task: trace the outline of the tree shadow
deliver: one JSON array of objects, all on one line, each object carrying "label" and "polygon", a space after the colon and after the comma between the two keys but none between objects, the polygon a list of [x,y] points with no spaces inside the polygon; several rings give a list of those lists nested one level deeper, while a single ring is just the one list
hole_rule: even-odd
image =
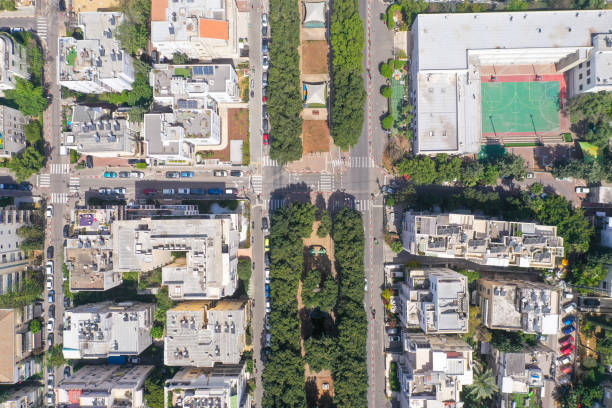
[{"label": "tree shadow", "polygon": [[336,191],[329,196],[328,203],[328,210],[333,217],[338,211],[339,211],[343,208],[355,208],[355,197],[342,191]]},{"label": "tree shadow", "polygon": [[312,408],[319,407],[318,400],[318,388],[316,382],[316,377],[312,376],[307,379],[305,383],[305,390],[307,407]]},{"label": "tree shadow", "polygon": [[317,208],[319,212],[325,211],[327,206],[325,199],[321,193],[318,193],[315,199],[315,207]]}]

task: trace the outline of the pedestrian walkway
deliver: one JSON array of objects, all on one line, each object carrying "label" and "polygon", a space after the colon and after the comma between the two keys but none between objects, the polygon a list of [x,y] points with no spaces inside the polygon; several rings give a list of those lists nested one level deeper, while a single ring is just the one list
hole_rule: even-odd
[{"label": "pedestrian walkway", "polygon": [[68,194],[66,193],[51,193],[51,203],[54,204],[63,204],[67,203],[68,199]]},{"label": "pedestrian walkway", "polygon": [[43,174],[39,174],[37,178],[37,184],[39,188],[46,188],[50,187],[51,181],[51,175],[47,173]]},{"label": "pedestrian walkway", "polygon": [[79,192],[80,182],[80,178],[78,177],[70,177],[69,185],[69,189],[70,193],[77,193]]},{"label": "pedestrian walkway", "polygon": [[367,212],[370,208],[370,200],[362,200],[356,199],[354,203],[354,207],[357,211],[362,212]]},{"label": "pedestrian walkway", "polygon": [[286,199],[272,199],[268,201],[264,201],[264,202],[268,208],[268,212],[272,212],[282,207],[286,204]]},{"label": "pedestrian walkway", "polygon": [[47,26],[47,22],[45,17],[38,17],[36,23],[36,31],[39,37],[46,40],[47,32],[48,28]]},{"label": "pedestrian walkway", "polygon": [[51,174],[69,174],[70,172],[70,164],[66,163],[54,163],[52,164],[51,165]]},{"label": "pedestrian walkway", "polygon": [[370,200],[363,199],[357,199],[353,200],[348,200],[343,202],[341,201],[334,201],[330,202],[331,210],[333,212],[337,211],[345,207],[350,207],[360,212],[367,212],[370,208]]},{"label": "pedestrian walkway", "polygon": [[321,174],[320,176],[319,187],[319,191],[333,191],[334,189],[334,177],[333,175],[325,174]]},{"label": "pedestrian walkway", "polygon": [[332,167],[341,167],[343,166],[355,168],[372,168],[376,167],[376,166],[372,158],[368,157],[358,156],[356,157],[349,157],[345,160],[339,159],[333,160],[331,161]]},{"label": "pedestrian walkway", "polygon": [[255,194],[261,194],[263,190],[263,177],[260,175],[256,175],[252,176],[251,181]]},{"label": "pedestrian walkway", "polygon": [[268,156],[264,156],[263,161],[263,166],[266,167],[278,167],[279,165],[277,161],[272,159]]}]

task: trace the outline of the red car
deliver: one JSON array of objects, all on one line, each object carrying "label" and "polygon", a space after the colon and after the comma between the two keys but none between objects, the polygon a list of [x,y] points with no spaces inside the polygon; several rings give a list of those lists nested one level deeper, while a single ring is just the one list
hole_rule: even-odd
[{"label": "red car", "polygon": [[263,144],[265,145],[269,145],[269,137],[268,133],[264,133],[263,136]]},{"label": "red car", "polygon": [[144,192],[144,194],[149,195],[158,193],[156,189],[145,189]]},{"label": "red car", "polygon": [[566,346],[561,349],[562,354],[564,355],[568,355],[572,353],[575,349],[575,346],[571,344],[567,346]]},{"label": "red car", "polygon": [[570,374],[572,372],[572,368],[571,364],[569,364],[561,367],[561,371],[565,374]]},{"label": "red car", "polygon": [[569,335],[571,336],[567,336],[561,339],[560,340],[560,345],[564,347],[569,345],[573,343],[574,341],[574,340],[573,336]]}]

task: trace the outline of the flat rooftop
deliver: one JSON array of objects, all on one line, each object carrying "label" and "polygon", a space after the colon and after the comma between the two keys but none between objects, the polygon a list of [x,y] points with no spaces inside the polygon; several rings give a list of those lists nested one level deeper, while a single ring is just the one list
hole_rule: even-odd
[{"label": "flat rooftop", "polygon": [[118,153],[134,151],[135,144],[128,128],[128,121],[123,118],[112,118],[108,111],[98,107],[91,107],[76,105],[73,109],[73,114],[71,124],[71,130],[64,133],[65,143],[68,145],[74,145],[81,152],[116,152]]},{"label": "flat rooftop", "polygon": [[419,13],[412,28],[418,32],[418,38],[415,44],[418,48],[418,58],[417,62],[419,70],[447,70],[468,68],[467,50],[478,50],[540,48],[591,47],[593,33],[609,33],[612,10],[568,10],[564,11],[501,12],[489,13],[420,14]]},{"label": "flat rooftop", "polygon": [[208,64],[186,65],[175,65],[157,64],[151,72],[151,84],[154,89],[154,96],[163,96],[186,97],[189,95],[196,95],[206,92],[226,92],[227,82],[231,77],[231,72],[234,68],[228,64]]}]

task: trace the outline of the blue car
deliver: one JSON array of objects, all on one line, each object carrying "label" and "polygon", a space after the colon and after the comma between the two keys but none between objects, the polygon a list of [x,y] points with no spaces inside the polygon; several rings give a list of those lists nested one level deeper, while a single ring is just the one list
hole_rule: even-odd
[{"label": "blue car", "polygon": [[194,172],[192,171],[184,171],[180,172],[180,177],[183,178],[190,178],[194,177]]},{"label": "blue car", "polygon": [[574,316],[568,316],[564,318],[563,323],[567,326],[571,325],[573,324],[575,320]]},{"label": "blue car", "polygon": [[190,191],[190,195],[204,195],[206,194],[206,190],[204,189],[196,188],[192,188]]},{"label": "blue car", "polygon": [[110,171],[106,171],[105,173],[104,171],[104,178],[117,178],[117,173],[115,172]]},{"label": "blue car", "polygon": [[568,335],[575,331],[576,330],[574,326],[572,324],[571,326],[567,326],[562,329],[562,331],[564,335]]},{"label": "blue car", "polygon": [[208,194],[213,195],[220,195],[222,194],[222,190],[217,188],[213,188],[208,190]]},{"label": "blue car", "polygon": [[270,292],[270,286],[269,284],[265,284],[265,292],[268,293]]}]

